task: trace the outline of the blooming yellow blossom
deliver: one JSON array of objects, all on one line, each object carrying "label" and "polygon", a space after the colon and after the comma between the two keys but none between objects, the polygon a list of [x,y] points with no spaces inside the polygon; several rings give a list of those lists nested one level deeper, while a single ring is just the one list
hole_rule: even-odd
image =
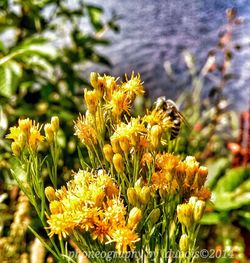
[{"label": "blooming yellow blossom", "polygon": [[[40,132],[41,128],[41,126],[33,121],[28,118],[26,119],[19,119],[18,123],[19,127],[12,127],[10,128],[10,132],[6,137],[6,138],[11,139],[13,139],[16,145],[18,145],[20,151],[27,146],[28,146],[30,150],[35,151],[36,151],[39,144],[41,142],[44,140],[44,136],[42,136]],[[14,145],[13,148],[14,150]]]},{"label": "blooming yellow blossom", "polygon": [[120,90],[113,92],[111,100],[107,102],[107,103],[105,106],[106,109],[111,111],[113,117],[117,120],[119,119],[122,114],[122,113],[126,112],[128,114],[130,113],[131,105],[131,101],[127,94]]},{"label": "blooming yellow blossom", "polygon": [[95,129],[86,121],[85,117],[80,115],[75,123],[75,135],[77,135],[81,142],[85,144],[86,146],[91,147],[96,144],[97,144],[97,134]]},{"label": "blooming yellow blossom", "polygon": [[141,81],[140,76],[140,74],[139,73],[136,77],[133,71],[130,80],[129,80],[127,75],[125,75],[126,82],[123,83],[121,87],[121,89],[125,92],[132,98],[134,98],[136,96],[144,94],[144,88]]},{"label": "blooming yellow blossom", "polygon": [[28,142],[29,147],[34,151],[37,149],[39,143],[43,141],[45,137],[40,134],[40,130],[39,125],[35,126],[34,124],[30,129],[30,132]]},{"label": "blooming yellow blossom", "polygon": [[135,249],[135,243],[139,241],[140,239],[137,233],[134,232],[134,231],[127,227],[122,227],[124,228],[118,228],[111,232],[111,236],[110,241],[106,242],[108,243],[115,242],[116,244],[116,249],[119,254],[125,253],[128,251],[134,251]]}]

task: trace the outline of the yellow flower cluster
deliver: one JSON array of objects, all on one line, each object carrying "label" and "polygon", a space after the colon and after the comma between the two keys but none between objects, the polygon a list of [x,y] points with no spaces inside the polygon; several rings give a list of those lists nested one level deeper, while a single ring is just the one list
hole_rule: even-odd
[{"label": "yellow flower cluster", "polygon": [[126,252],[128,249],[135,250],[135,243],[139,241],[139,237],[135,230],[141,218],[141,211],[137,208],[131,210],[127,219],[127,212],[123,202],[119,196],[119,190],[117,186],[110,177],[102,170],[98,172],[81,170],[73,176],[75,178],[67,183],[67,188],[63,187],[53,193],[52,187],[46,188],[46,195],[50,203],[50,207],[51,215],[48,216],[48,221],[50,232],[50,236],[57,234],[61,238],[72,234],[76,230],[80,230],[81,233],[87,232],[91,233],[93,240],[97,239],[102,243],[115,243],[117,251],[120,253]]},{"label": "yellow flower cluster", "polygon": [[153,188],[159,189],[161,195],[172,194],[179,193],[184,199],[188,199],[191,196],[196,196],[203,200],[208,200],[210,197],[210,191],[204,187],[208,172],[207,168],[199,165],[195,158],[191,156],[187,156],[183,162],[179,157],[166,153],[164,154],[158,154],[156,157],[156,163],[155,170],[152,176],[152,180]]},{"label": "yellow flower cluster", "polygon": [[19,156],[23,150],[27,147],[34,152],[37,148],[40,141],[41,143],[44,139],[44,137],[40,134],[41,126],[39,128],[39,124],[37,124],[33,121],[28,118],[27,119],[23,119],[23,120],[19,119],[17,128],[16,126],[10,128],[10,133],[5,137],[14,141],[11,145],[12,150],[14,155]]},{"label": "yellow flower cluster", "polygon": [[144,93],[143,87],[140,78],[139,73],[136,77],[133,72],[130,80],[126,75],[126,82],[117,84],[117,80],[113,77],[104,75],[103,77],[96,73],[91,73],[90,78],[90,82],[94,89],[92,90],[84,89],[84,97],[87,110],[85,117],[81,116],[78,119],[75,123],[75,133],[79,138],[89,149],[98,143],[103,147],[103,137],[107,126],[114,125],[121,122],[121,118],[124,113],[129,114],[131,110],[131,106],[136,96]]},{"label": "yellow flower cluster", "polygon": [[36,151],[40,142],[44,141],[45,138],[50,143],[55,139],[55,136],[59,128],[59,120],[57,116],[51,118],[51,123],[45,124],[44,129],[45,133],[45,137],[41,135],[41,130],[42,126],[28,118],[26,119],[19,119],[18,124],[18,126],[15,126],[10,128],[10,132],[6,137],[6,138],[14,140],[13,141],[11,145],[12,151],[15,156],[20,156],[21,152],[26,149],[33,151],[33,152]]},{"label": "yellow flower cluster", "polygon": [[[157,106],[150,110],[143,116],[131,117],[130,113],[135,97],[144,93],[140,75],[132,75],[130,79],[126,76],[125,81],[118,84],[114,77],[91,73],[90,80],[93,90],[84,90],[84,97],[87,110],[85,115],[80,115],[75,123],[75,134],[86,147],[90,158],[80,161],[88,166],[92,166],[93,170],[81,170],[74,174],[74,178],[61,188],[56,191],[56,162],[54,162],[53,176],[50,176],[53,187],[45,188],[45,194],[49,202],[48,221],[49,236],[58,235],[59,239],[67,237],[73,238],[81,236],[79,244],[90,241],[90,237],[100,245],[109,244],[104,248],[111,249],[113,245],[118,253],[124,253],[135,250],[137,241],[141,241],[137,247],[146,255],[153,251],[159,251],[163,252],[175,248],[178,243],[180,248],[184,252],[194,247],[195,237],[191,234],[197,235],[198,224],[203,214],[206,202],[210,197],[210,191],[204,187],[208,172],[207,168],[199,164],[194,157],[188,156],[184,159],[175,155],[172,151],[178,144],[169,136],[174,127],[177,134],[181,126],[175,126],[175,114],[163,107]],[[12,127],[10,133],[7,138],[13,139],[12,148],[15,155],[19,155],[22,150],[27,147],[32,150],[36,150],[39,143],[45,138],[40,133],[41,127],[30,120],[19,120],[19,127]],[[46,139],[50,144],[55,141],[56,133],[59,128],[59,119],[54,117],[49,124],[45,124],[44,129]],[[158,239],[164,236],[173,240],[168,244]],[[180,231],[175,229],[180,227],[177,217],[182,226]],[[59,157],[55,155],[52,159],[57,161]],[[54,153],[53,143],[51,147]]]}]

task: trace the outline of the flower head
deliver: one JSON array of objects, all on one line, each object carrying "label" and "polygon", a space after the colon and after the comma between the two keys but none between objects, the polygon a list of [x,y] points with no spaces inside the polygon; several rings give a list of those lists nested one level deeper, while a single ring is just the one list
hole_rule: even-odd
[{"label": "flower head", "polygon": [[125,112],[128,114],[130,113],[131,105],[131,101],[127,94],[120,90],[113,92],[111,100],[107,102],[107,103],[105,106],[106,109],[111,111],[112,116],[117,120],[120,118],[121,114]]},{"label": "flower head", "polygon": [[87,146],[91,147],[96,144],[97,144],[97,134],[95,129],[89,124],[85,118],[85,117],[80,115],[75,123],[75,135],[77,135],[81,142],[85,144]]},{"label": "flower head", "polygon": [[134,251],[135,249],[135,243],[139,241],[140,239],[137,233],[134,232],[134,231],[127,227],[122,227],[124,228],[119,228],[112,231],[111,234],[110,241],[106,242],[108,243],[115,242],[116,244],[116,249],[119,254],[125,253],[128,251]]},{"label": "flower head", "polygon": [[144,94],[144,88],[141,81],[140,76],[140,74],[139,73],[136,77],[133,71],[130,80],[129,80],[127,75],[125,75],[126,80],[127,81],[122,84],[121,89],[125,92],[132,98],[134,98],[136,96]]}]

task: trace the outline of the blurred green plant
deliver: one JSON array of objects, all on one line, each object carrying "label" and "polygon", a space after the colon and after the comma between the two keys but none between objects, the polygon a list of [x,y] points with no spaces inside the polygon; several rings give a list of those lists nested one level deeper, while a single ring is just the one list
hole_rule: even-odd
[{"label": "blurred green plant", "polygon": [[[16,1],[4,0],[0,4],[0,121],[1,125],[0,132],[1,143],[0,148],[0,160],[1,174],[8,176],[7,170],[10,148],[4,137],[9,126],[17,121],[17,117],[23,116],[30,117],[42,121],[54,115],[59,115],[62,123],[61,140],[64,150],[64,165],[72,167],[75,159],[70,157],[74,151],[76,144],[74,139],[70,140],[67,125],[72,124],[72,119],[76,118],[76,112],[84,109],[79,95],[82,95],[82,85],[89,85],[85,80],[83,72],[84,64],[91,62],[110,66],[109,60],[97,52],[96,47],[111,44],[108,39],[103,38],[103,34],[108,28],[118,32],[115,15],[109,20],[103,21],[103,10],[98,6],[80,0],[72,3],[62,0]],[[68,139],[68,145],[64,142]]]},{"label": "blurred green plant", "polygon": [[[202,223],[208,230],[207,226],[211,226],[211,227],[206,236],[207,244],[211,244],[211,240],[214,245],[220,246],[224,249],[226,248],[234,252],[236,258],[240,260],[240,262],[245,262],[244,250],[247,245],[247,231],[249,234],[250,228],[250,167],[237,167],[228,169],[228,160],[222,158],[217,160],[210,160],[207,164],[210,171],[208,178],[207,185],[213,192],[213,205],[208,210],[203,218]],[[223,261],[226,262],[234,262],[232,258],[232,261]],[[213,231],[217,235],[211,234]]]}]

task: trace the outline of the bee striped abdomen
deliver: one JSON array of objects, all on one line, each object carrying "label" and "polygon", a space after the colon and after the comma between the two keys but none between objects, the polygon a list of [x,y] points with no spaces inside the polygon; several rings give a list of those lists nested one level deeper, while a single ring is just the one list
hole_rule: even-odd
[{"label": "bee striped abdomen", "polygon": [[173,128],[172,126],[171,131],[170,140],[171,140],[175,139],[178,135],[180,131],[181,121],[177,115],[176,119],[173,120]]}]

